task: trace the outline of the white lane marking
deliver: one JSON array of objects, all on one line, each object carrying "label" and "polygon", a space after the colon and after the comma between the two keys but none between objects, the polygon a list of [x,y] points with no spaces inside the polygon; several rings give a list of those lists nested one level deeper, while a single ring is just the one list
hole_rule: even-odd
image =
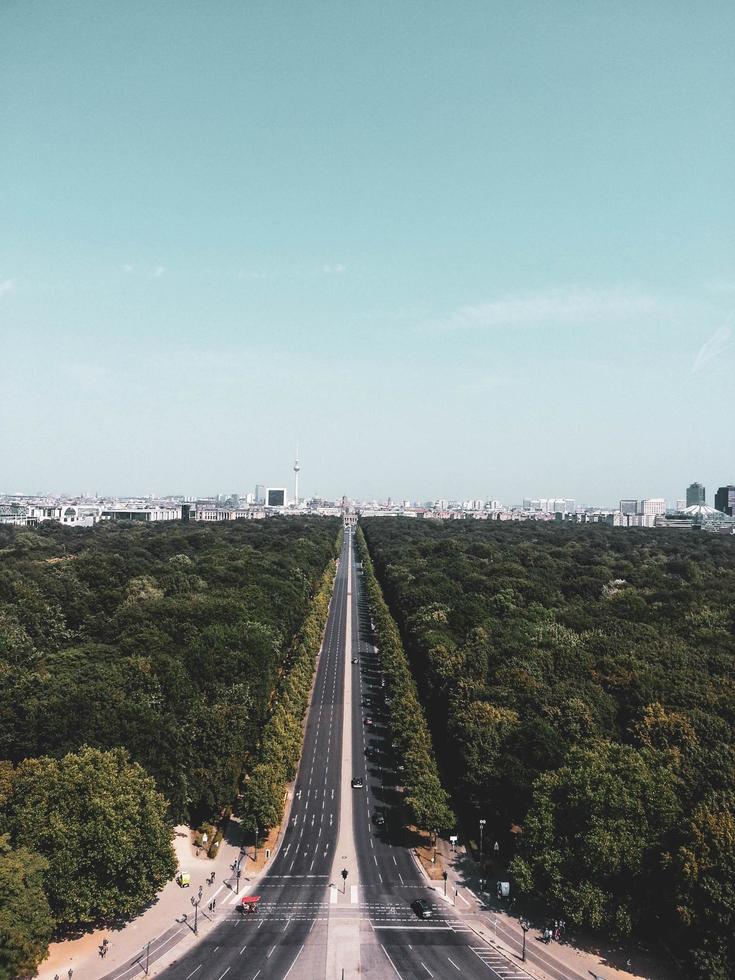
[{"label": "white lane marking", "polygon": [[460,969],[454,961],[449,957],[448,956],[448,960],[453,967],[459,972],[461,972]]},{"label": "white lane marking", "polygon": [[268,953],[266,958],[270,958],[276,947],[276,945],[274,945]]},{"label": "white lane marking", "polygon": [[228,967],[224,972],[218,979],[219,980],[223,980],[224,976],[230,971],[231,967]]},{"label": "white lane marking", "polygon": [[[400,974],[387,951],[384,945],[381,944],[381,947],[399,980],[403,980]],[[255,978],[252,979],[255,980]]]},{"label": "white lane marking", "polygon": [[[242,955],[247,947],[248,946],[243,946],[241,950],[239,955]],[[188,980],[188,978],[186,979]]]},{"label": "white lane marking", "polygon": [[195,975],[198,971],[200,968],[201,970],[201,964],[200,964],[187,976],[186,980],[191,980],[189,979]]},{"label": "white lane marking", "polygon": [[358,886],[354,885],[351,885],[351,896],[350,900],[352,904],[357,903],[358,899]]},{"label": "white lane marking", "polygon": [[470,906],[470,903],[461,893],[457,892],[457,897],[458,897],[468,906]]},{"label": "white lane marking", "polygon": [[284,980],[287,978],[293,968],[301,953],[303,951],[304,945],[302,945],[293,961],[291,965],[284,976]]},{"label": "white lane marking", "polygon": [[336,904],[338,900],[337,888],[332,888],[330,892],[330,904]]}]

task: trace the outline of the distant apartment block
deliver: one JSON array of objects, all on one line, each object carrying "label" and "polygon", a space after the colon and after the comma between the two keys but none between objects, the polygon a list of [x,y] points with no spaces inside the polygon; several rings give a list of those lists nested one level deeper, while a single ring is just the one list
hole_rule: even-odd
[{"label": "distant apartment block", "polygon": [[639,513],[644,516],[654,516],[664,514],[666,510],[666,502],[664,498],[645,498],[640,501]]}]

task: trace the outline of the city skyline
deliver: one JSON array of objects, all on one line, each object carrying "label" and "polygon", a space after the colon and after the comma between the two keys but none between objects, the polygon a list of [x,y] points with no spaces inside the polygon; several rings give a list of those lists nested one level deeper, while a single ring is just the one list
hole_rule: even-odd
[{"label": "city skyline", "polygon": [[298,487],[302,467],[298,457],[291,466],[294,482],[291,487],[285,482],[255,482],[252,487],[209,489],[196,494],[182,488],[153,491],[124,492],[49,488],[30,491],[0,487],[0,499],[15,497],[22,498],[136,500],[224,501],[238,498],[249,505],[265,504],[267,493],[274,491],[285,494],[286,505],[291,506],[321,500],[334,504],[344,500],[361,502],[390,502],[398,506],[405,502],[413,506],[435,505],[441,508],[450,505],[477,505],[477,509],[487,509],[496,504],[506,508],[548,510],[546,505],[561,504],[568,510],[595,509],[628,511],[628,505],[632,505],[631,513],[636,513],[638,506],[651,502],[663,501],[669,510],[681,510],[694,504],[702,504],[708,507],[717,506],[717,499],[733,489],[733,485],[721,481],[711,485],[709,495],[705,484],[695,480],[681,492],[670,495],[652,494],[638,494],[635,498],[619,496],[613,500],[594,500],[567,494],[530,494],[524,492],[517,500],[492,493],[476,496],[467,492],[455,494],[421,494],[411,497],[405,494],[387,492],[380,495],[369,495],[345,492],[333,495],[307,490],[306,494]]},{"label": "city skyline", "polygon": [[713,488],[731,480],[735,277],[732,127],[721,95],[735,86],[731,48],[735,11],[722,1],[699,10],[667,4],[465,5],[438,3],[429,18],[412,5],[305,3],[294,9],[223,2],[212,9],[158,5],[105,9],[83,0],[64,5],[7,4],[0,11],[0,121],[10,150],[0,160],[4,194],[0,246],[0,323],[6,355],[0,366],[0,450],[7,489],[85,487],[109,494],[242,487],[260,478],[291,487],[290,455],[297,444],[303,457],[302,488],[321,495],[487,496],[519,501],[524,494],[558,492],[610,503],[625,495],[679,497],[693,478]]},{"label": "city skyline", "polygon": [[[445,492],[409,494],[387,491],[377,494],[342,491],[335,494],[324,493],[300,486],[297,499],[304,501],[319,499],[335,501],[345,497],[351,500],[408,501],[422,503],[444,500],[459,502],[471,500],[491,501],[498,500],[505,506],[522,506],[522,502],[529,499],[572,500],[580,507],[616,508],[628,499],[634,502],[650,499],[664,499],[673,508],[678,500],[689,506],[688,493],[695,486],[700,487],[701,500],[692,501],[714,506],[717,491],[728,487],[728,481],[722,479],[707,484],[697,480],[670,493],[650,492],[627,498],[621,492],[609,498],[594,499],[580,494],[523,492],[516,498],[493,492],[479,493],[466,490],[451,494]],[[291,482],[281,478],[270,482],[259,479],[249,486],[245,480],[230,488],[208,486],[199,492],[194,492],[189,488],[168,488],[120,490],[79,489],[53,487],[29,489],[0,486],[0,497],[5,496],[128,499],[208,499],[237,495],[243,498],[249,495],[256,497],[258,487],[284,488],[290,504],[296,499],[296,487],[294,483],[294,463],[286,469],[291,471]],[[298,478],[300,482],[303,469],[299,457]]]}]

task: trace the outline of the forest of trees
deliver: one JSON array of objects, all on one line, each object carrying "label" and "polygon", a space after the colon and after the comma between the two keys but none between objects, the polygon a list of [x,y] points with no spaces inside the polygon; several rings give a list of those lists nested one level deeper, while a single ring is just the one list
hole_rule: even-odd
[{"label": "forest of trees", "polygon": [[[54,930],[127,916],[146,903],[173,873],[172,824],[218,818],[245,787],[250,770],[257,768],[261,744],[277,719],[279,737],[288,725],[287,759],[293,759],[295,730],[303,713],[330,592],[339,520],[289,518],[227,524],[105,525],[83,530],[47,525],[31,530],[0,526],[0,886],[0,977],[31,975]],[[288,761],[278,773],[289,774]]]},{"label": "forest of trees", "polygon": [[455,806],[470,828],[482,816],[512,871],[515,891],[553,916],[609,934],[658,937],[686,962],[687,974],[721,980],[735,973],[735,538],[688,532],[559,527],[551,525],[373,519],[362,524],[378,578],[401,632]]}]

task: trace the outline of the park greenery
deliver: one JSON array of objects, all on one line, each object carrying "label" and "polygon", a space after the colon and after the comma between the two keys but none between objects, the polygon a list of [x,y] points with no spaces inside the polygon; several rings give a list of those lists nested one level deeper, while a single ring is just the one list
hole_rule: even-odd
[{"label": "park greenery", "polygon": [[391,728],[404,768],[405,800],[414,823],[419,829],[431,831],[451,828],[455,821],[447,794],[440,781],[434,749],[426,720],[397,626],[387,606],[375,574],[362,530],[358,527],[356,535],[356,543],[362,566],[363,580],[381,664],[391,702]]},{"label": "park greenery", "polygon": [[[271,771],[273,799],[281,799],[300,749],[301,725],[331,591],[338,521],[294,518],[225,524],[107,525],[81,530],[48,525],[35,529],[0,528],[0,979],[32,975],[54,933],[128,917],[149,903],[175,869],[171,840],[173,823],[217,821],[241,798],[246,817],[256,813],[251,787],[259,785],[260,766],[271,754],[280,764]],[[278,820],[280,810],[256,810],[264,827]]]},{"label": "park greenery", "polygon": [[475,839],[478,818],[487,818],[486,840],[499,841],[499,867],[510,867],[514,891],[553,918],[564,917],[569,924],[617,936],[660,940],[685,964],[686,975],[725,980],[735,968],[735,539],[705,533],[565,527],[552,525],[371,519],[364,522],[365,536],[385,598],[397,622],[439,754],[440,766],[463,824]]}]

